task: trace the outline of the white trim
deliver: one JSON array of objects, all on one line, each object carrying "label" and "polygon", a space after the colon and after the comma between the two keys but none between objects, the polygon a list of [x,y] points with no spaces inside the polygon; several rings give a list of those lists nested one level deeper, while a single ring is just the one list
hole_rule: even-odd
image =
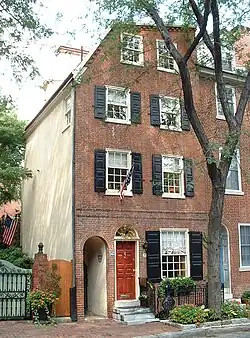
[{"label": "white trim", "polygon": [[[161,155],[163,162],[163,157],[174,158],[178,158],[182,164],[180,170],[181,171],[180,176],[181,183],[180,187],[181,191],[179,194],[169,193],[163,192],[162,195],[163,198],[168,198],[181,199],[185,199],[185,195],[184,176],[184,169],[183,156],[173,155],[168,154],[170,155],[162,154],[164,155]],[[163,189],[164,181],[163,166],[162,167],[162,191]]]},{"label": "white trim", "polygon": [[[105,86],[106,90],[106,97],[105,118],[105,122],[108,122],[120,124],[131,124],[131,118],[130,99],[130,90],[122,87],[110,86]],[[114,90],[118,90],[126,92],[127,97],[126,99],[127,113],[126,120],[124,120],[113,118],[107,117],[108,109],[108,91],[109,89]]]},{"label": "white trim", "polygon": [[230,292],[225,293],[225,298],[228,299],[232,298],[232,292],[231,294],[232,289],[231,280],[231,259],[230,242],[230,234],[228,229],[224,224],[220,225],[223,226],[225,229],[227,233],[227,237],[228,251],[228,259],[229,267],[228,265],[229,271],[229,289],[228,291]]},{"label": "white trim", "polygon": [[240,264],[239,271],[250,271],[250,265],[248,266],[243,266],[242,264],[241,249],[241,236],[240,227],[243,226],[249,226],[250,228],[250,223],[238,223],[238,229],[239,245],[239,250],[240,260]]},{"label": "white trim", "polygon": [[[115,236],[114,240],[114,244],[115,260],[114,258],[115,264],[115,274],[114,272],[115,281],[114,286],[115,284],[115,307],[119,307],[119,304],[131,302],[137,302],[140,294],[139,277],[139,270],[140,266],[139,261],[139,249],[140,239],[138,238],[127,239],[125,238],[118,239]],[[135,290],[135,299],[131,300],[117,300],[117,275],[116,270],[117,272],[116,261],[116,242],[135,242]]]},{"label": "white trim", "polygon": [[[164,42],[164,40],[158,39],[156,39],[156,44],[157,60],[157,70],[166,72],[176,74],[180,73],[179,72],[179,70],[177,65],[173,57],[171,56],[173,59],[174,65],[174,69],[171,69],[159,66],[159,42]],[[177,49],[177,45],[175,42],[174,44]],[[167,51],[169,52],[168,49]]]},{"label": "white trim", "polygon": [[[219,113],[219,101],[217,93],[217,84],[215,81],[215,90],[216,106],[216,119],[222,120],[226,120],[226,119],[224,115],[225,114],[221,115]],[[228,88],[232,88],[233,90],[233,98],[232,102],[233,100],[234,110],[234,116],[236,112],[236,91],[234,86],[226,84],[225,87]]]},{"label": "white trim", "polygon": [[182,131],[181,124],[181,109],[180,105],[179,98],[167,96],[161,95],[159,95],[160,113],[160,123],[161,123],[162,104],[162,99],[168,99],[166,100],[176,101],[177,104],[179,108],[179,113],[176,114],[178,118],[178,127],[170,127],[160,124],[160,127],[162,129],[172,131]]},{"label": "white trim", "polygon": [[[105,195],[110,196],[119,196],[119,192],[118,190],[114,190],[108,189],[108,154],[109,152],[126,153],[127,155],[128,167],[127,171],[128,170],[131,168],[132,162],[132,154],[131,150],[117,149],[106,148],[105,150],[106,152],[106,169],[107,167],[106,174],[106,178],[105,176],[106,182],[106,186]],[[127,190],[124,190],[124,196],[133,196],[132,187],[132,179],[130,183],[127,187]]]},{"label": "white trim", "polygon": [[[236,151],[237,164],[238,174],[238,180],[239,188],[240,189],[236,190],[225,189],[225,194],[240,195],[244,195],[244,192],[242,190],[242,184],[241,175],[240,158],[240,152],[238,148]],[[230,172],[230,167],[229,170]]]},{"label": "white trim", "polygon": [[[239,188],[238,190],[234,190],[226,189],[225,187],[225,195],[233,195],[244,196],[244,192],[242,190],[241,170],[240,163],[240,152],[239,147],[238,149],[236,149],[237,164],[238,176],[238,180]],[[224,147],[220,147],[219,150],[219,161],[221,157],[221,151],[223,148]],[[230,166],[229,169],[228,174],[230,171]]]},{"label": "white trim", "polygon": [[[121,63],[133,65],[138,66],[144,66],[144,56],[143,41],[143,37],[144,36],[131,34],[124,32],[120,35],[121,46],[120,61]],[[125,35],[130,36],[135,38],[139,38],[140,40],[139,58],[139,62],[135,62],[127,60],[123,60],[123,49],[122,51],[123,37]]]},{"label": "white trim", "polygon": [[161,279],[165,278],[162,273],[162,233],[165,232],[185,232],[186,242],[186,276],[184,277],[190,277],[190,256],[189,252],[190,250],[189,235],[188,237],[189,229],[187,228],[161,228],[159,229],[160,233],[160,261],[161,267],[160,265],[161,271]]}]

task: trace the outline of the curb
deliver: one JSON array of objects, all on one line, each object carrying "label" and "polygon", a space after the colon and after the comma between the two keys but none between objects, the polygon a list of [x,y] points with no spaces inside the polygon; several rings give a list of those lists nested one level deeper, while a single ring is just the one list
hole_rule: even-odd
[{"label": "curb", "polygon": [[207,328],[199,328],[177,332],[169,332],[158,334],[146,336],[138,336],[133,338],[177,338],[181,337],[188,338],[198,337],[198,338],[202,337],[206,337],[211,334],[224,334],[238,332],[249,332],[249,336],[250,334],[250,327],[248,322],[247,324],[229,325],[225,327],[217,326],[219,327]]}]

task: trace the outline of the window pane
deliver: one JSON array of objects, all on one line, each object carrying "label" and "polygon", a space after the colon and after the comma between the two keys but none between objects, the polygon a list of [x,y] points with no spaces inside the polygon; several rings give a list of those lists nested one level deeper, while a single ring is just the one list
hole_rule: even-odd
[{"label": "window pane", "polygon": [[158,41],[158,53],[159,57],[158,62],[158,66],[167,69],[174,70],[174,60],[170,53],[166,47],[164,41]]},{"label": "window pane", "polygon": [[241,258],[242,266],[250,266],[250,226],[240,226],[240,233],[241,251]]},{"label": "window pane", "polygon": [[119,191],[122,183],[126,177],[128,169],[127,166],[127,158],[128,154],[126,153],[118,152],[114,152],[110,151],[112,152],[108,152],[108,189],[115,190]]},{"label": "window pane", "polygon": [[140,55],[142,52],[142,47],[141,38],[137,36],[131,36],[124,34],[123,37],[122,60],[127,61],[135,63],[139,63],[140,61]]},{"label": "window pane", "polygon": [[233,156],[229,170],[227,179],[226,184],[226,189],[231,190],[239,190],[239,179],[238,162],[238,156],[236,155],[234,156]]}]

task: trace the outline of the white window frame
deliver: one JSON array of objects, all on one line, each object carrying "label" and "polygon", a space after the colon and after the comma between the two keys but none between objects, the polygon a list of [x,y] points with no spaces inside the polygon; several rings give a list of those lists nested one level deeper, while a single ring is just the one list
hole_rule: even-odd
[{"label": "white window frame", "polygon": [[[131,118],[130,99],[130,90],[125,88],[112,86],[105,86],[106,90],[106,102],[105,115],[106,113],[105,121],[108,122],[116,123],[121,124],[131,124]],[[111,118],[107,116],[108,112],[108,91],[109,89],[116,90],[125,91],[127,94],[127,98],[126,103],[127,101],[127,116],[126,120]]]},{"label": "white window frame", "polygon": [[[108,156],[109,152],[127,153],[128,169],[129,171],[132,165],[132,153],[130,150],[118,149],[106,148],[106,188],[105,195],[115,196],[119,196],[120,192],[119,190],[109,189],[108,188]],[[124,190],[124,196],[133,196],[132,189],[132,177],[128,186],[126,190]]]},{"label": "white window frame", "polygon": [[[71,125],[72,121],[72,98],[71,94],[67,96],[64,100],[64,111],[65,125],[65,129],[69,127]],[[67,109],[67,101],[70,100],[70,109]],[[68,124],[68,114],[70,114],[70,121]]]},{"label": "white window frame", "polygon": [[164,192],[162,193],[162,197],[165,198],[184,199],[185,199],[185,193],[184,195],[185,190],[184,183],[184,169],[183,156],[173,155],[168,154],[164,154],[163,156],[162,154],[162,190],[163,192],[164,181],[163,161],[164,156],[165,157],[172,158],[177,158],[180,160],[181,166],[180,171],[181,169],[180,180],[180,192],[179,194],[173,193],[168,193]]},{"label": "white window frame", "polygon": [[[164,44],[164,40],[157,39],[156,42],[157,59],[157,70],[163,71],[171,73],[178,73],[178,67],[174,59],[173,58],[174,65],[174,69],[167,68],[159,66],[159,55],[160,57],[159,52],[159,42],[163,42]],[[174,44],[177,49],[177,45],[175,42]]]},{"label": "white window frame", "polygon": [[249,226],[250,228],[250,223],[238,223],[238,229],[239,245],[239,250],[240,262],[240,266],[239,270],[242,271],[250,271],[250,266],[243,266],[242,263],[241,248],[241,234],[240,230],[241,226]]},{"label": "white window frame", "polygon": [[121,41],[121,45],[123,44],[123,37],[125,36],[129,36],[135,38],[139,38],[140,40],[139,58],[139,62],[135,62],[123,59],[123,46],[121,46],[121,54],[120,62],[122,63],[134,65],[139,66],[144,66],[144,58],[143,41],[143,36],[139,35],[136,35],[128,33],[122,33],[120,37]]},{"label": "white window frame", "polygon": [[231,59],[232,61],[232,69],[230,70],[225,70],[223,67],[223,61],[222,64],[222,68],[223,72],[231,72],[231,73],[235,71],[236,65],[236,59],[235,50],[229,50],[226,48],[222,46],[221,50],[222,58],[222,62],[226,53],[230,53],[232,57]]},{"label": "white window frame", "polygon": [[[219,114],[219,104],[220,106],[217,90],[217,83],[215,83],[215,90],[216,106],[216,118],[221,120],[225,120],[225,117],[223,113],[223,115]],[[236,112],[236,92],[235,87],[226,84],[226,87],[230,88],[229,87],[233,89],[233,99],[234,111],[234,115]]]},{"label": "white window frame", "polygon": [[185,228],[161,228],[159,229],[160,233],[160,255],[161,273],[161,279],[165,278],[164,276],[163,278],[162,259],[162,254],[163,256],[162,247],[162,233],[165,232],[185,232],[186,240],[186,262],[186,277],[190,277],[190,250],[189,245],[190,247],[188,232],[189,234],[189,229]]},{"label": "white window frame", "polygon": [[[244,195],[244,192],[242,190],[241,170],[240,163],[240,151],[238,148],[236,151],[237,162],[238,172],[238,178],[239,188],[238,190],[226,189],[225,190],[225,194],[230,195]],[[220,146],[219,151],[219,158],[220,160],[222,148]],[[230,167],[229,170],[230,172]]]},{"label": "white window frame", "polygon": [[162,105],[162,99],[175,100],[177,104],[178,105],[179,105],[178,123],[178,125],[177,127],[162,125],[161,123],[160,128],[162,129],[174,131],[182,131],[181,124],[181,109],[179,99],[175,97],[161,96],[160,97],[160,120],[163,120],[161,119]]}]

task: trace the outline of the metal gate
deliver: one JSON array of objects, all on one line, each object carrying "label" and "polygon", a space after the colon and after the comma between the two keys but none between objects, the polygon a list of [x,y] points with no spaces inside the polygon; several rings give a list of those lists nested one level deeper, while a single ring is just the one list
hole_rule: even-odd
[{"label": "metal gate", "polygon": [[13,320],[16,319],[29,319],[31,315],[30,309],[27,304],[27,295],[30,290],[31,282],[31,269],[23,269],[16,266],[7,261],[0,260],[0,320],[9,319]]}]

